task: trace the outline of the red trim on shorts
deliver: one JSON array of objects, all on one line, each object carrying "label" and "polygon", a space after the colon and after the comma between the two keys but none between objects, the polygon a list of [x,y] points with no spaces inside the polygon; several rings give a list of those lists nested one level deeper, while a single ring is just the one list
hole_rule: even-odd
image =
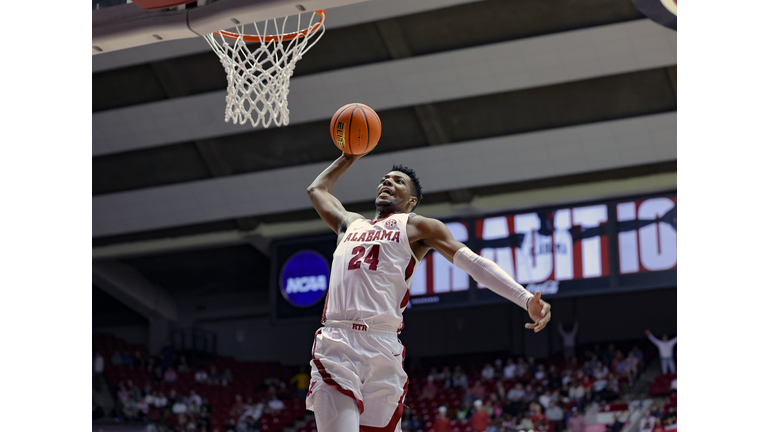
[{"label": "red trim on shorts", "polygon": [[313,344],[312,355],[313,362],[317,368],[325,384],[329,385],[344,395],[350,397],[358,403],[360,414],[364,412],[364,403],[356,397],[352,391],[345,389],[338,384],[327,371],[319,359],[315,358],[316,337],[322,332],[322,330],[318,330],[315,335],[315,340]]},{"label": "red trim on shorts", "polygon": [[358,399],[352,391],[345,389],[338,384],[325,369],[320,360],[316,359],[312,359],[319,372],[325,384],[331,386],[342,394],[351,398],[357,402],[359,407],[360,413],[361,415],[364,411],[364,405],[362,401]]},{"label": "red trim on shorts", "polygon": [[407,392],[409,381],[408,379],[405,384],[403,389],[403,393],[399,400],[398,405],[393,414],[389,422],[386,426],[382,427],[376,427],[360,425],[360,432],[394,432],[402,416],[404,408],[402,402]]}]

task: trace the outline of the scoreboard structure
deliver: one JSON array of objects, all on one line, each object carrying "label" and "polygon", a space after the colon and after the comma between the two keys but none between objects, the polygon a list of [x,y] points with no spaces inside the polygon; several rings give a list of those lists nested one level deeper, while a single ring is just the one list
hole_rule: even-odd
[{"label": "scoreboard structure", "polygon": [[[493,261],[531,292],[540,291],[545,298],[570,297],[672,287],[677,285],[677,248],[676,191],[664,193],[493,214],[477,218],[444,221],[456,240],[464,243],[478,254]],[[438,253],[431,250],[418,266],[411,283],[409,308],[417,310],[474,305],[507,301],[475,281]],[[331,262],[337,236],[331,235],[308,238],[279,240],[273,243],[272,266],[273,319],[279,320],[320,317],[327,283],[323,289],[317,281],[328,282],[319,274],[296,274],[303,281],[312,281],[303,289],[317,291],[310,297],[319,299],[315,304],[298,306],[290,302],[286,289],[285,268],[299,268],[290,258],[304,252],[311,252]]]}]

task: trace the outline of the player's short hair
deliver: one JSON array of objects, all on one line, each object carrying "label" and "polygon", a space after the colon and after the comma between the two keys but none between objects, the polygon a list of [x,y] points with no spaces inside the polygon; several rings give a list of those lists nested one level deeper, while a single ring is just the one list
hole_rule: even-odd
[{"label": "player's short hair", "polygon": [[412,169],[402,165],[395,165],[392,167],[392,171],[397,171],[402,172],[409,176],[413,190],[412,189],[413,196],[417,196],[417,202],[412,210],[416,208],[420,203],[423,197],[422,190],[419,179],[416,175],[415,171]]}]

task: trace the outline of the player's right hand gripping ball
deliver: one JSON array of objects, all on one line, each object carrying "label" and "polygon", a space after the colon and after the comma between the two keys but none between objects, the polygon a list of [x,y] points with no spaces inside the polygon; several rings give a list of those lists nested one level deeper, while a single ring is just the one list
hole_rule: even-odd
[{"label": "player's right hand gripping ball", "polygon": [[352,103],[344,106],[337,110],[332,119],[330,126],[330,132],[333,140],[337,147],[345,153],[353,155],[360,155],[369,152],[375,148],[381,136],[381,122],[376,112],[366,105],[359,103]]}]

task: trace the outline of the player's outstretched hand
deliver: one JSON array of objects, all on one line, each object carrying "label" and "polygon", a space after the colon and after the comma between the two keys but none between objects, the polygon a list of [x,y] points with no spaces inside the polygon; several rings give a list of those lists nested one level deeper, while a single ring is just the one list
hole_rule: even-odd
[{"label": "player's outstretched hand", "polygon": [[529,302],[528,307],[529,316],[534,320],[534,323],[529,323],[525,324],[525,328],[530,329],[534,329],[534,332],[539,332],[544,328],[551,319],[550,304],[542,300],[541,299],[541,292],[537,291],[534,296]]}]

